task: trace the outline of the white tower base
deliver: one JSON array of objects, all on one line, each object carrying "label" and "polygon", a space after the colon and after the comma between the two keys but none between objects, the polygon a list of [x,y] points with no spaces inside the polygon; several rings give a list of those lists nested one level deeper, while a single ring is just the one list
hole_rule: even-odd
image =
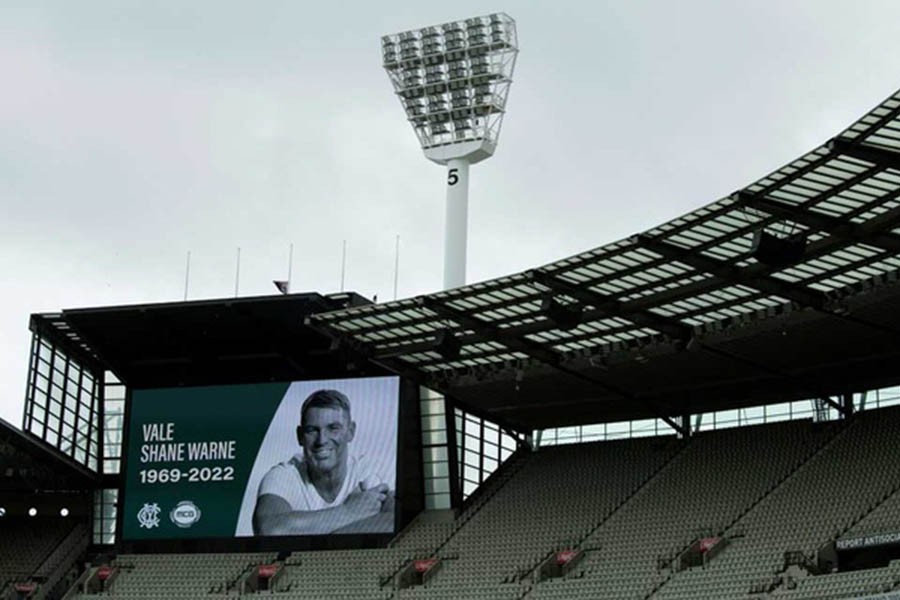
[{"label": "white tower base", "polygon": [[469,174],[469,162],[463,159],[454,158],[447,161],[448,170],[445,221],[444,260],[444,270],[443,289],[449,289],[465,285],[466,281],[467,214]]}]

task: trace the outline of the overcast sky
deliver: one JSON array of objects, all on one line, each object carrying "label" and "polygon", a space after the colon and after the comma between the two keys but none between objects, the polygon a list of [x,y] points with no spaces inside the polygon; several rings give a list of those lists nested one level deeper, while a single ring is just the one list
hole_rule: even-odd
[{"label": "overcast sky", "polygon": [[233,296],[237,247],[241,248],[240,296],[277,293],[270,281],[287,276],[288,247],[294,243],[293,290],[329,293],[340,289],[342,241],[347,240],[346,289],[385,300],[392,298],[395,235],[401,236],[399,296],[433,292],[441,288],[444,171],[424,158],[380,63],[380,35],[501,10],[516,18],[521,49],[497,153],[471,170],[468,281],[488,279],[552,261],[633,234],[728,194],[825,141],[900,87],[900,1],[548,1],[544,2],[380,2],[66,1],[53,2],[2,0],[0,9],[0,418],[21,424],[32,313],[79,307],[182,300],[187,253],[192,255],[189,299]]}]

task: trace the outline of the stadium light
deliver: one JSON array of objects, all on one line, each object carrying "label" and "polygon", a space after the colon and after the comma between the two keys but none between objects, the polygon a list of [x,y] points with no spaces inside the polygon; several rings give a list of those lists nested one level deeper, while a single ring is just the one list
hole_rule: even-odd
[{"label": "stadium light", "polygon": [[38,510],[34,507],[30,507],[32,508],[29,508],[27,513],[29,517],[34,517],[38,514]]},{"label": "stadium light", "polygon": [[69,509],[65,507],[64,507],[60,509],[59,513],[61,517],[68,517],[70,513]]},{"label": "stadium light", "polygon": [[6,515],[6,511],[5,507],[0,507],[0,517],[4,517]]},{"label": "stadium light", "polygon": [[495,13],[382,37],[383,64],[427,159],[448,167],[444,251],[444,289],[465,285],[469,166],[490,157],[497,146],[518,50],[515,20],[503,13]]}]

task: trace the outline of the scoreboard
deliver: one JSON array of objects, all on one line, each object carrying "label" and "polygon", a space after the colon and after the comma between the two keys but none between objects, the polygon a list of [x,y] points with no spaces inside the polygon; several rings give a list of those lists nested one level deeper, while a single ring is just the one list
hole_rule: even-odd
[{"label": "scoreboard", "polygon": [[400,380],[397,376],[132,390],[127,416],[124,497],[121,503],[121,533],[124,541],[307,536],[372,533],[393,534],[396,528],[396,508]]}]

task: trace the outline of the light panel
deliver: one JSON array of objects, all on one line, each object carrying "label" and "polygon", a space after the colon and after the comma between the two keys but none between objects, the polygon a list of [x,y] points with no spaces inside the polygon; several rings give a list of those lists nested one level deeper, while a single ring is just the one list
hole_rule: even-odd
[{"label": "light panel", "polygon": [[518,50],[515,21],[503,12],[383,36],[382,41],[383,64],[427,158],[442,164],[453,158],[466,158],[471,164],[489,157],[495,149],[499,136]]}]

